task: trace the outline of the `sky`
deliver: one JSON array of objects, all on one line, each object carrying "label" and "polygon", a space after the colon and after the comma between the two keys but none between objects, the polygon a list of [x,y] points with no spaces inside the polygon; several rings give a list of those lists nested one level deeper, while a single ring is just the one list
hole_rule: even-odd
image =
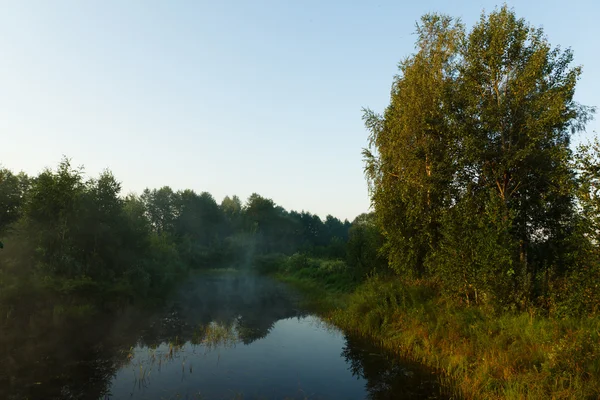
[{"label": "sky", "polygon": [[[328,214],[351,220],[370,206],[361,153],[369,137],[361,119],[363,106],[381,112],[389,102],[391,84],[400,60],[414,52],[415,22],[426,12],[441,12],[460,18],[470,28],[484,10],[492,11],[499,1],[259,1],[150,1],[17,0],[1,2],[0,25],[0,165],[15,171],[37,174],[46,167],[54,168],[65,155],[76,165],[83,165],[88,176],[95,176],[108,167],[122,184],[124,194],[167,185],[176,190],[189,188],[198,192],[209,191],[219,203],[224,196],[236,194],[244,200],[255,191],[287,209],[312,211],[323,218]],[[592,0],[526,0],[506,2],[522,17],[545,30],[551,44],[574,49],[575,63],[583,65],[583,75],[578,85],[576,100],[585,105],[600,106],[599,2]],[[575,141],[584,140],[600,129],[597,119]]]}]

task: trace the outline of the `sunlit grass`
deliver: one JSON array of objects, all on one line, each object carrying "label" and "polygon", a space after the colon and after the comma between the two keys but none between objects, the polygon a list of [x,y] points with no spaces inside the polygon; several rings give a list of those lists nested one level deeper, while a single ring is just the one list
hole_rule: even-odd
[{"label": "sunlit grass", "polygon": [[507,398],[511,399],[532,398],[597,398],[600,393],[600,318],[590,318],[563,320],[552,320],[529,312],[498,315],[482,308],[459,306],[432,293],[425,287],[417,285],[410,287],[400,283],[371,280],[349,297],[348,307],[332,312],[332,320],[343,327],[365,335],[378,338],[385,347],[403,356],[441,370],[453,383],[458,392],[467,398]]},{"label": "sunlit grass", "polygon": [[306,258],[300,262],[294,259],[296,255],[281,262],[279,269],[273,274],[277,279],[286,283],[300,290],[303,295],[301,300],[302,306],[317,311],[324,311],[340,307],[346,303],[346,298],[351,291],[356,287],[356,283],[350,274],[345,263],[341,261],[323,260],[311,258]]},{"label": "sunlit grass", "polygon": [[197,330],[194,333],[195,344],[196,343],[204,345],[207,349],[211,349],[222,346],[223,347],[233,346],[240,340],[235,326],[222,324],[213,321],[209,324],[205,326],[199,326]]},{"label": "sunlit grass", "polygon": [[400,357],[421,363],[440,372],[440,381],[446,393],[454,397],[473,399],[600,399],[600,317],[561,319],[551,319],[537,314],[532,310],[528,312],[498,314],[484,307],[463,306],[439,295],[434,285],[426,282],[402,282],[396,279],[371,278],[353,290],[344,290],[307,274],[295,272],[279,273],[278,278],[290,283],[306,292],[326,320],[345,330],[368,338]]}]

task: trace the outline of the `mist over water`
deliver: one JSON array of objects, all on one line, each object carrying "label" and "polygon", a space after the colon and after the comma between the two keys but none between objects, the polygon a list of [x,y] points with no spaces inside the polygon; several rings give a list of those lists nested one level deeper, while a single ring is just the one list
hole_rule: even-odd
[{"label": "mist over water", "polygon": [[438,391],[434,376],[414,365],[401,364],[359,339],[350,337],[300,307],[300,297],[283,284],[268,278],[240,272],[193,274],[162,307],[151,312],[130,308],[90,323],[57,325],[32,320],[32,335],[9,335],[3,330],[3,368],[1,374],[0,397],[11,399],[255,399],[371,399],[437,397]]}]

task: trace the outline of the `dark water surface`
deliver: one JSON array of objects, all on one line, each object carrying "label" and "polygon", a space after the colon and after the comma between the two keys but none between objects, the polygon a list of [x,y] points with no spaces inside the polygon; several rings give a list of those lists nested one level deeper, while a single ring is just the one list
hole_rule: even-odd
[{"label": "dark water surface", "polygon": [[441,398],[435,375],[414,364],[400,362],[362,340],[347,335],[299,307],[299,297],[285,286],[267,278],[235,273],[196,275],[189,279],[164,307],[151,313],[133,309],[99,319],[93,324],[61,324],[41,318],[30,319],[18,332],[1,330],[0,398],[17,399],[310,399],[407,399]]}]

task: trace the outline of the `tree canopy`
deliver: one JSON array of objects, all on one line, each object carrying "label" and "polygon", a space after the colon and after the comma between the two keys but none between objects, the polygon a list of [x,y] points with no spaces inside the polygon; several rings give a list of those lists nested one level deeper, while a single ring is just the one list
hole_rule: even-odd
[{"label": "tree canopy", "polygon": [[399,273],[420,277],[439,276],[449,289],[458,292],[470,299],[494,298],[502,304],[522,305],[548,291],[547,274],[564,274],[571,268],[578,214],[576,208],[576,172],[573,168],[574,155],[570,145],[572,135],[583,128],[595,110],[573,101],[575,88],[582,71],[581,66],[572,66],[573,52],[551,46],[542,29],[533,27],[504,6],[488,14],[484,14],[469,32],[459,20],[444,15],[430,14],[423,17],[417,27],[416,53],[401,62],[393,86],[390,103],[381,116],[365,109],[364,120],[370,134],[370,147],[364,151],[365,169],[378,222],[385,236],[390,265]]}]

